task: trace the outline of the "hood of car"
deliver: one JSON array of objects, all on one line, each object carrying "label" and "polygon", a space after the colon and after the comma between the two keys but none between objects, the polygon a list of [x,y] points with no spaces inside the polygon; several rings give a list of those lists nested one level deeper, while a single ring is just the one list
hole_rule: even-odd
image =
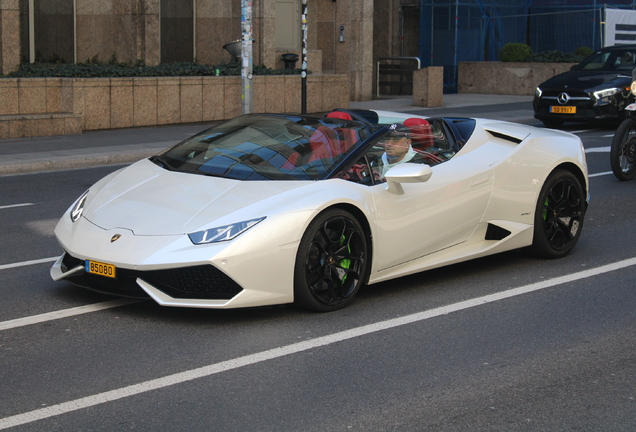
[{"label": "hood of car", "polygon": [[[127,168],[99,187],[97,192],[89,194],[83,216],[96,225],[104,229],[123,228],[133,231],[135,235],[180,235],[190,233],[205,227],[212,228],[218,220],[219,225],[237,222],[244,220],[224,220],[223,217],[258,202],[308,183],[304,181],[243,181],[170,171],[161,168],[148,161],[144,160]],[[267,215],[255,215],[245,212],[245,219]],[[243,217],[236,213],[237,218]]]},{"label": "hood of car", "polygon": [[622,72],[612,71],[579,71],[573,70],[558,75],[546,81],[539,86],[542,90],[552,89],[565,90],[572,89],[586,91],[602,86],[611,87],[622,87],[629,86],[631,82],[631,77]]}]

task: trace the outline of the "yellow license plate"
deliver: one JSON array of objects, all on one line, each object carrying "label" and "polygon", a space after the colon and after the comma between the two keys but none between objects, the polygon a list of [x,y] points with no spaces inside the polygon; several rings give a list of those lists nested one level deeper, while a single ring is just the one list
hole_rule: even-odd
[{"label": "yellow license plate", "polygon": [[576,112],[576,106],[551,106],[550,108],[550,112],[554,113],[567,114],[575,114]]},{"label": "yellow license plate", "polygon": [[112,278],[116,278],[116,267],[111,264],[98,262],[94,261],[86,260],[85,263],[86,272]]}]

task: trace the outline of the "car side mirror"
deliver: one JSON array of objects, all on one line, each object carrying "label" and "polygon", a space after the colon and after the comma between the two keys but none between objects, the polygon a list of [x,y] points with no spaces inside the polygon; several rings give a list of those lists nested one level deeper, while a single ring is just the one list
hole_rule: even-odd
[{"label": "car side mirror", "polygon": [[404,191],[401,185],[403,183],[420,183],[428,181],[433,173],[432,168],[429,166],[424,164],[404,163],[390,168],[385,175],[387,182],[388,191],[395,194],[400,195],[404,194]]}]

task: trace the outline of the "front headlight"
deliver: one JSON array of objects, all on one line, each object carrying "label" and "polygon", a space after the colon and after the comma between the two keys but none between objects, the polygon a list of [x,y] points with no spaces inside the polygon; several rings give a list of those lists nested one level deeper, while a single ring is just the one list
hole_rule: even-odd
[{"label": "front headlight", "polygon": [[535,96],[538,98],[540,98],[542,94],[542,91],[538,86],[535,91]]},{"label": "front headlight", "polygon": [[81,217],[89,190],[85,191],[87,192],[84,192],[71,208],[70,215],[71,221],[74,222]]},{"label": "front headlight", "polygon": [[597,99],[601,99],[612,96],[621,91],[623,89],[617,88],[610,88],[608,89],[600,90],[593,92],[594,97]]},{"label": "front headlight", "polygon": [[249,220],[227,225],[213,228],[189,234],[188,235],[193,244],[198,245],[232,240],[258,223],[265,219],[265,217]]},{"label": "front headlight", "polygon": [[632,94],[635,95],[636,95],[636,81],[632,81],[630,89]]}]

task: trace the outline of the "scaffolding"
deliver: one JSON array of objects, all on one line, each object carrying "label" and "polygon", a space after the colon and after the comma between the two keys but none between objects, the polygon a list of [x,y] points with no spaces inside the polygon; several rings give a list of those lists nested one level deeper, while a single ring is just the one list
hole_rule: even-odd
[{"label": "scaffolding", "polygon": [[498,61],[501,48],[508,43],[524,43],[530,46],[535,53],[552,50],[570,53],[579,47],[602,48],[601,35],[605,8],[636,9],[636,0],[616,0],[611,3],[599,3],[595,0],[508,0],[420,0],[420,29],[419,50],[422,66],[444,66],[444,92],[449,93],[455,92],[457,87],[457,65],[463,61]]}]

